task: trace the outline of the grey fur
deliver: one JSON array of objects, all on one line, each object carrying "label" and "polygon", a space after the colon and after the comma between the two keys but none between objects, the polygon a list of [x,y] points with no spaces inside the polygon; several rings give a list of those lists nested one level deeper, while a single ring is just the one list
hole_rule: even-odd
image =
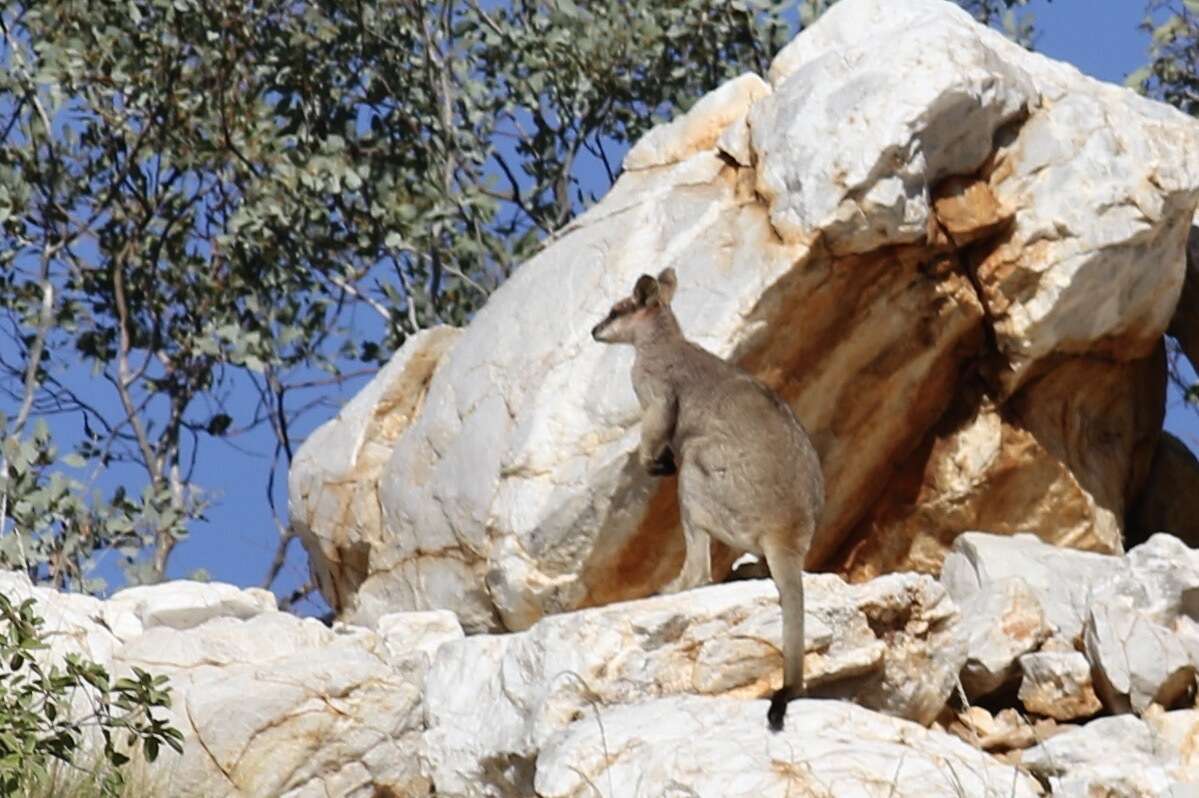
[{"label": "grey fur", "polygon": [[677,283],[673,269],[665,269],[656,279],[642,274],[631,297],[621,300],[592,332],[598,342],[632,344],[637,352],[632,371],[633,386],[643,411],[639,461],[652,474],[667,473],[677,461],[679,472],[679,499],[686,543],[685,563],[679,575],[664,590],[670,593],[711,582],[709,535],[737,549],[765,557],[780,593],[784,631],[784,686],[774,694],[768,716],[771,729],[781,730],[787,702],[803,693],[804,620],[803,563],[823,507],[824,489],[819,458],[803,427],[789,406],[770,390],[744,371],[685,339],[670,304]]}]

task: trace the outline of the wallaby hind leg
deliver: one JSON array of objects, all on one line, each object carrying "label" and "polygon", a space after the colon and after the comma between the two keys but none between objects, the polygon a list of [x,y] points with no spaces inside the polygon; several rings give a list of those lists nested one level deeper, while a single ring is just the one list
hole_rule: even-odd
[{"label": "wallaby hind leg", "polygon": [[675,593],[711,583],[712,577],[710,551],[711,545],[709,536],[688,520],[684,510],[683,529],[684,527],[685,555],[684,564],[679,574],[664,587],[662,592],[666,594]]},{"label": "wallaby hind leg", "polygon": [[784,676],[782,686],[772,697],[768,714],[768,723],[771,731],[782,731],[788,703],[804,693],[804,655],[805,651],[803,574],[804,560],[803,554],[783,544],[767,541],[763,547],[771,573],[779,591],[783,625],[783,642]]}]

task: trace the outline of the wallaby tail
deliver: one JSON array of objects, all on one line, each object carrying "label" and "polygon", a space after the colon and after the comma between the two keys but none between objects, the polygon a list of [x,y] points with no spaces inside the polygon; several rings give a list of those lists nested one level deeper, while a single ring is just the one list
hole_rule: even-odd
[{"label": "wallaby tail", "polygon": [[773,577],[779,591],[783,625],[783,648],[784,670],[782,687],[772,696],[767,718],[770,729],[776,732],[782,730],[788,703],[804,693],[805,615],[803,581],[804,554],[783,542],[767,541],[763,548]]}]

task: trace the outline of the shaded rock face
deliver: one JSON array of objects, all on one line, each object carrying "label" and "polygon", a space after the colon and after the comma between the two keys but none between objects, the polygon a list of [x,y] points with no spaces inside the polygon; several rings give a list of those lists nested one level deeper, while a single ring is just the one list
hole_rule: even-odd
[{"label": "shaded rock face", "polygon": [[[966,529],[1033,530],[1053,543],[1119,553],[1123,520],[1148,470],[1161,420],[1166,369],[1159,345],[1183,284],[1185,240],[1199,194],[1199,125],[1177,112],[1023,50],[939,0],[842,0],[779,54],[767,81],[742,75],[636,145],[612,191],[502,285],[466,330],[405,347],[377,382],[302,448],[291,474],[291,505],[325,595],[344,619],[367,624],[396,609],[452,609],[468,630],[525,629],[546,614],[651,595],[675,575],[683,558],[674,481],[649,479],[636,465],[639,412],[628,376],[632,352],[593,344],[587,330],[640,274],[674,266],[681,282],[673,306],[688,337],[753,372],[792,404],[820,452],[829,496],[808,564],[864,579],[895,569],[937,570],[955,536]],[[714,578],[723,578],[736,554],[714,543]],[[422,351],[434,366],[413,366]]]},{"label": "shaded rock face", "polygon": [[1153,534],[1163,532],[1178,537],[1190,546],[1199,546],[1199,460],[1184,442],[1163,430],[1154,453],[1145,487],[1137,501],[1128,520],[1126,539],[1129,545],[1141,542]]},{"label": "shaded rock face", "polygon": [[937,571],[955,537],[965,529],[979,529],[1012,534],[1033,529],[1051,543],[1106,553],[1121,552],[1123,522],[1131,500],[1146,484],[1163,418],[1166,382],[1164,348],[1159,346],[1152,356],[1124,363],[1096,357],[1067,357],[1032,379],[1001,406],[977,385],[964,387],[930,434],[909,457],[848,540],[843,566],[858,580],[901,568]]}]

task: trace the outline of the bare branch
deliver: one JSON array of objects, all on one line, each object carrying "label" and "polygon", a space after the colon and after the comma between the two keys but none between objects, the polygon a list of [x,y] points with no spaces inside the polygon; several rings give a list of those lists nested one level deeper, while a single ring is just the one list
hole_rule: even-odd
[{"label": "bare branch", "polygon": [[19,434],[28,419],[38,387],[37,375],[46,340],[53,320],[54,288],[49,278],[49,271],[53,248],[48,242],[43,250],[38,279],[42,293],[42,299],[35,336],[27,357],[24,385],[24,393],[21,405],[13,424],[13,434]]}]

